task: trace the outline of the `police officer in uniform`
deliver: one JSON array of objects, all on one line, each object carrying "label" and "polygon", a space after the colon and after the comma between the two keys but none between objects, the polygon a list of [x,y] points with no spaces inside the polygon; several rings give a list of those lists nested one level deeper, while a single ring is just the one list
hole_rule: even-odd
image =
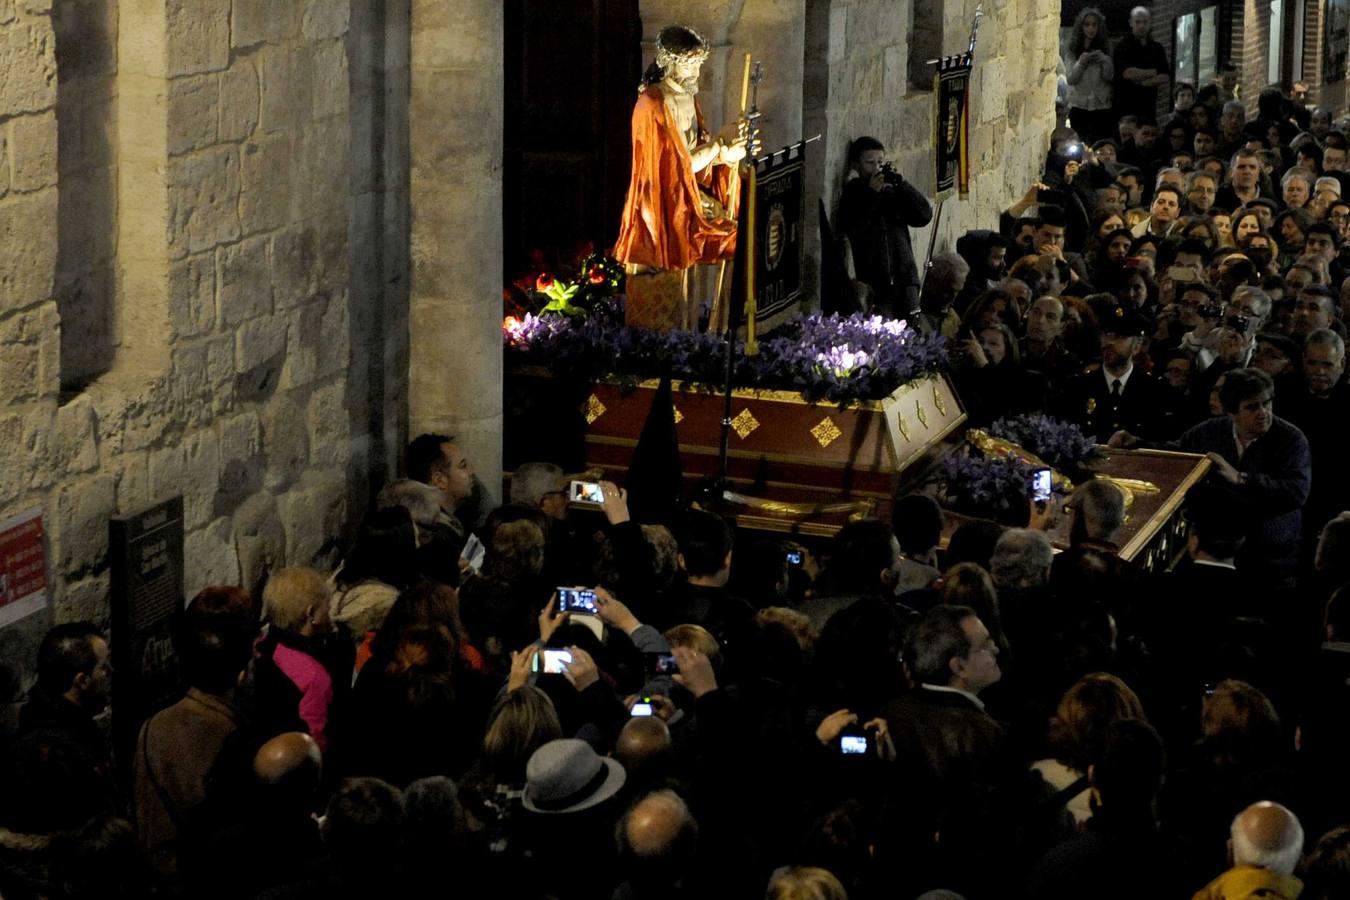
[{"label": "police officer in uniform", "polygon": [[1167,402],[1164,386],[1134,365],[1133,358],[1140,350],[1148,324],[1132,310],[1113,302],[1101,309],[1101,359],[1068,383],[1062,397],[1060,416],[1078,424],[1099,443],[1106,443],[1113,433],[1122,429],[1145,438],[1155,437],[1161,425],[1161,418]]}]

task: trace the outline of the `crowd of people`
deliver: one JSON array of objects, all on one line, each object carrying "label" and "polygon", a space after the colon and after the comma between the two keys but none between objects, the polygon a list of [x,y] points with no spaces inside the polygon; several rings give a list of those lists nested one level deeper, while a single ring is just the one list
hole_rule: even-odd
[{"label": "crowd of people", "polygon": [[[585,509],[571,505],[568,476],[550,462],[524,464],[513,473],[509,504],[482,513],[471,462],[452,438],[424,434],[407,448],[407,479],[389,483],[336,572],[283,568],[254,597],[237,585],[203,589],[173,622],[182,697],[141,723],[134,746],[111,746],[102,727],[111,677],[108,637],[88,622],[57,625],[41,642],[35,684],[4,737],[0,765],[0,894],[7,898],[166,897],[315,898],[451,894],[554,898],[1183,897],[1336,898],[1350,893],[1350,728],[1345,717],[1350,669],[1350,514],[1332,519],[1288,591],[1261,577],[1266,561],[1243,562],[1248,536],[1219,485],[1197,494],[1186,560],[1168,575],[1148,576],[1117,556],[1124,495],[1107,481],[1086,481],[1070,498],[1073,546],[1056,555],[1031,506],[1027,528],[971,519],[942,542],[945,512],[923,493],[898,498],[892,521],[856,520],[820,547],[737,534],[729,520],[693,506],[660,523],[632,521],[626,490],[602,481]],[[1234,369],[1229,381],[1268,390],[1270,380]]]},{"label": "crowd of people", "polygon": [[[1131,36],[1111,49],[1101,14],[1086,10],[1074,31],[1069,126],[1056,131],[1042,177],[990,228],[968,232],[919,279],[907,228],[928,222],[928,202],[887,166],[880,141],[857,140],[841,223],[872,304],[948,338],[958,390],[974,425],[1019,412],[1051,412],[1113,447],[1161,447],[1208,455],[1212,471],[1187,497],[1188,545],[1172,572],[1149,574],[1118,555],[1129,511],[1110,482],[1085,481],[1058,511],[1031,503],[1019,522],[965,521],[952,532],[938,503],[920,493],[897,498],[891,520],[856,520],[819,545],[739,534],[727,519],[697,506],[635,522],[623,487],[602,481],[573,504],[567,475],[547,461],[517,467],[506,505],[486,510],[464,447],[447,435],[421,435],[406,448],[405,478],[386,485],[336,572],[282,568],[257,590],[225,584],[200,591],[172,624],[181,696],[140,724],[134,744],[109,743],[109,636],[90,623],[59,624],[41,642],[35,685],[21,698],[14,677],[0,679],[16,710],[0,736],[0,897],[314,898],[428,895],[573,898],[1190,897],[1330,900],[1350,893],[1350,480],[1343,458],[1350,400],[1344,374],[1350,140],[1325,114],[1273,89],[1261,94],[1256,120],[1215,86],[1174,85],[1174,111],[1158,128],[1152,111],[1169,67],[1136,10]],[[1071,516],[1071,547],[1056,554],[1044,530],[1051,515]]]}]

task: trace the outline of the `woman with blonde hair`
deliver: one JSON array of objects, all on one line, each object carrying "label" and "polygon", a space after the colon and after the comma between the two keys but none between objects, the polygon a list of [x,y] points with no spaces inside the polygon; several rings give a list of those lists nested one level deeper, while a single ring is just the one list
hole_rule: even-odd
[{"label": "woman with blonde hair", "polygon": [[499,699],[489,715],[479,760],[460,782],[460,797],[466,809],[481,827],[492,857],[499,860],[514,859],[519,852],[517,830],[511,824],[521,816],[527,764],[534,752],[544,745],[563,736],[561,722],[550,697],[536,686],[524,685],[511,691]]},{"label": "woman with blonde hair", "polygon": [[789,866],[778,870],[771,876],[766,894],[766,900],[847,900],[848,895],[840,881],[829,871],[821,868],[801,866]]},{"label": "woman with blonde hair", "polygon": [[1080,828],[1092,815],[1087,773],[1100,751],[1102,740],[1110,723],[1128,719],[1147,720],[1142,704],[1132,689],[1116,676],[1106,673],[1092,673],[1081,678],[1065,692],[1050,723],[1048,741],[1052,756],[1033,763],[1031,768],[1039,773],[1051,787],[1065,795],[1065,804]]}]

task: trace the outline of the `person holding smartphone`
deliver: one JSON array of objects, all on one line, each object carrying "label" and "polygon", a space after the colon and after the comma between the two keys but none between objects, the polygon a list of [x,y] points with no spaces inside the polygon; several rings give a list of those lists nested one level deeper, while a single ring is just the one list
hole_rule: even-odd
[{"label": "person holding smartphone", "polygon": [[1065,62],[1068,72],[1070,121],[1083,140],[1089,143],[1111,135],[1113,131],[1112,98],[1112,83],[1115,74],[1114,63],[1110,55],[1110,38],[1104,16],[1096,8],[1086,7],[1078,13]]}]

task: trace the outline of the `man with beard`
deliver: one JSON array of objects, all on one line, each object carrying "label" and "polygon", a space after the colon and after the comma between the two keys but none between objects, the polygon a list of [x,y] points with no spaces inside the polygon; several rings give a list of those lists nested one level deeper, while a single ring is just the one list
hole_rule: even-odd
[{"label": "man with beard", "polygon": [[20,712],[19,733],[24,734],[41,731],[58,733],[80,747],[102,776],[111,784],[111,762],[109,746],[102,730],[94,720],[108,707],[112,672],[109,644],[97,627],[88,622],[73,622],[55,626],[44,636],[37,654],[37,681]]},{"label": "man with beard", "polygon": [[692,314],[688,301],[688,268],[731,259],[735,250],[740,181],[737,168],[747,151],[747,138],[741,122],[733,122],[715,136],[707,131],[696,99],[700,70],[710,51],[708,43],[689,27],[674,25],[662,29],[656,41],[656,58],[644,77],[632,120],[633,155],[630,186],[613,255],[626,265],[629,276],[626,316],[630,324],[662,329],[691,324]]},{"label": "man with beard", "polygon": [[1003,277],[1007,267],[1007,258],[1010,242],[996,231],[977,229],[966,233],[956,241],[956,252],[969,264],[970,270],[964,285],[954,304],[955,308],[963,314],[978,295],[996,286]]},{"label": "man with beard", "polygon": [[1166,401],[1161,385],[1134,366],[1133,358],[1139,351],[1147,325],[1135,313],[1114,302],[1101,310],[1100,364],[1077,376],[1066,386],[1059,415],[1078,424],[1097,441],[1103,443],[1116,432],[1123,430],[1146,436],[1156,436],[1160,426],[1159,417]]}]

